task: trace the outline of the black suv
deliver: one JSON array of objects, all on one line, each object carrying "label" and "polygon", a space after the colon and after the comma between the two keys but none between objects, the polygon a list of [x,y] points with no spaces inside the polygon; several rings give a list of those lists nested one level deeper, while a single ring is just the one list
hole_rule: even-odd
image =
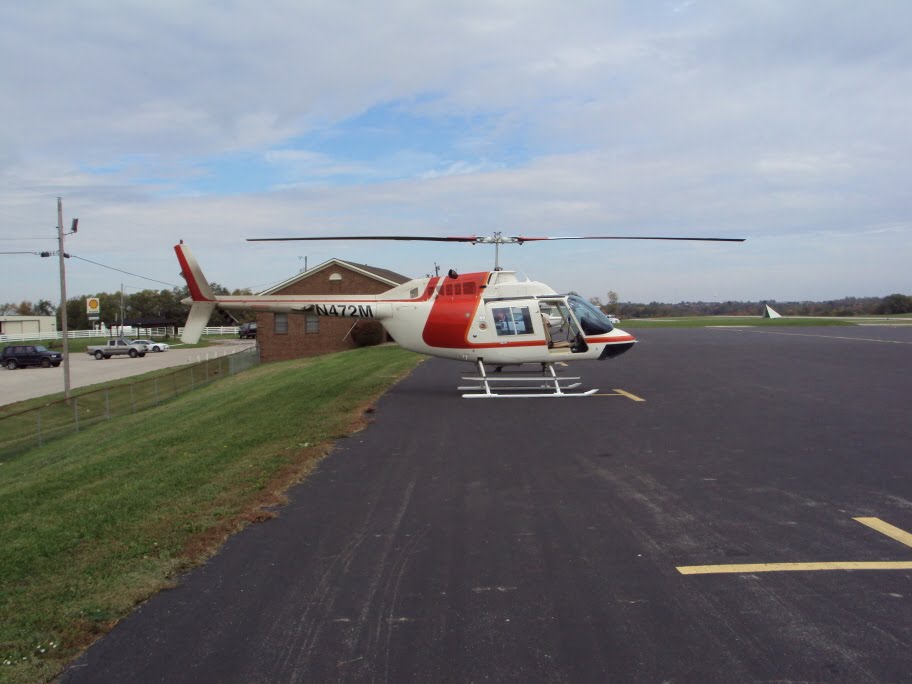
[{"label": "black suv", "polygon": [[248,338],[256,338],[257,328],[257,322],[243,323],[239,328],[239,338],[243,339]]},{"label": "black suv", "polygon": [[40,345],[17,345],[4,348],[0,357],[0,364],[11,371],[20,367],[31,366],[40,366],[44,368],[59,367],[63,359],[62,353],[51,351]]}]

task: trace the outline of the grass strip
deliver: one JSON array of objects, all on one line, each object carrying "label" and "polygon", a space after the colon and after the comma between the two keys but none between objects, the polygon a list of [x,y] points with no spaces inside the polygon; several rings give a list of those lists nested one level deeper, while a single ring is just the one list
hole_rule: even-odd
[{"label": "grass strip", "polygon": [[283,491],[306,475],[337,439],[348,435],[362,424],[364,412],[382,393],[423,358],[394,346],[383,346],[306,359],[262,365],[140,413],[121,417],[58,440],[0,465],[0,669],[0,681],[18,682],[48,681],[78,653],[148,597],[173,583],[177,574],[209,557],[228,536],[251,522],[271,517],[267,509],[282,501]]},{"label": "grass strip", "polygon": [[653,319],[624,319],[616,326],[622,329],[635,328],[688,328],[722,326],[749,326],[780,327],[801,326],[805,327],[854,325],[854,323],[841,319],[833,319],[816,317],[810,318],[786,318],[772,319],[749,316],[695,316],[691,317]]}]

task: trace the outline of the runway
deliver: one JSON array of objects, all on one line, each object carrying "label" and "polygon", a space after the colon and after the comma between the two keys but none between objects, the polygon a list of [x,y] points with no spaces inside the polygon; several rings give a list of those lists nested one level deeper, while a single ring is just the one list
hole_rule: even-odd
[{"label": "runway", "polygon": [[655,329],[638,331],[639,345],[616,360],[572,366],[599,395],[585,399],[463,400],[454,389],[472,366],[430,359],[380,400],[369,428],[340,443],[273,519],[234,536],[216,557],[137,610],[64,672],[63,682],[779,682],[912,682],[912,422],[908,417],[912,384],[912,328]]}]

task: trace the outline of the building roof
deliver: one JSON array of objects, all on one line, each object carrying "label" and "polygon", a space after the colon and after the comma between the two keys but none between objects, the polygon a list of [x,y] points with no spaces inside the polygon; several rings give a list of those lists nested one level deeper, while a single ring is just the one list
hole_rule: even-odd
[{"label": "building roof", "polygon": [[319,265],[298,274],[259,293],[261,295],[275,294],[291,285],[314,275],[333,266],[346,268],[367,276],[387,285],[391,288],[411,280],[410,278],[389,270],[368,265],[351,262],[333,258]]}]

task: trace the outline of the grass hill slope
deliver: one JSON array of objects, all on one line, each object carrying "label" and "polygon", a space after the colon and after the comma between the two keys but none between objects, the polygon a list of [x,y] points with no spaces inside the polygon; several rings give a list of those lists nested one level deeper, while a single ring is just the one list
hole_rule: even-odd
[{"label": "grass hill slope", "polygon": [[288,486],[304,477],[331,446],[332,441],[357,429],[372,402],[423,358],[392,345],[360,349],[333,355],[265,365],[225,379],[141,413],[119,418],[55,441],[0,464],[0,677],[0,681],[31,682],[51,679],[64,664],[146,598],[173,582],[178,573],[211,555],[232,532],[270,515],[264,508],[279,502]]}]

